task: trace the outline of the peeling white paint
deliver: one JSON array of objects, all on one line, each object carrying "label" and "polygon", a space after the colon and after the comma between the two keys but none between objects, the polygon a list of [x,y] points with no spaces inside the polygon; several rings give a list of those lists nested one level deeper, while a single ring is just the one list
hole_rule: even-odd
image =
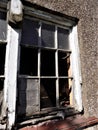
[{"label": "peeling white paint", "polygon": [[72,59],[72,63],[71,61],[72,68],[73,82],[73,99],[74,105],[77,110],[82,111],[83,109],[82,104],[81,89],[82,80],[81,73],[80,59],[79,52],[78,37],[77,30],[77,26],[76,26],[74,27],[73,28],[73,29],[70,35],[70,39],[69,37],[70,43],[70,47],[72,51],[71,57]]},{"label": "peeling white paint", "polygon": [[17,65],[18,55],[18,51],[20,39],[20,30],[16,29],[14,29],[10,26],[8,24],[8,41],[6,50],[5,71],[5,76],[4,91],[4,99],[7,104],[8,110],[8,120],[9,124],[8,128],[10,129],[14,123],[15,119],[16,103],[16,95],[17,79]]}]

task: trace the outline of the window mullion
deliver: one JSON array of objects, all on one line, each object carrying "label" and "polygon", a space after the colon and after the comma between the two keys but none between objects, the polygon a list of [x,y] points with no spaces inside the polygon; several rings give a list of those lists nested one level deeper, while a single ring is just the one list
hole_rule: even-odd
[{"label": "window mullion", "polygon": [[[39,47],[38,51],[38,77],[40,77],[40,63],[41,51]],[[39,27],[38,34],[39,32],[38,43],[38,44],[40,47],[41,43],[41,22],[39,22],[40,26]]]},{"label": "window mullion", "polygon": [[[39,47],[38,52],[38,72],[39,84],[39,112],[41,108],[40,107],[40,76],[41,66],[40,68],[41,62],[40,64],[41,60],[41,51]],[[42,45],[41,44],[41,22],[39,22],[39,26],[40,24],[38,32],[39,36],[38,34],[39,37],[38,38],[38,46]]]},{"label": "window mullion", "polygon": [[59,107],[59,86],[58,73],[58,49],[57,51],[58,46],[57,33],[57,26],[55,26],[55,46],[56,50],[55,55],[55,70],[57,79],[56,80],[56,106]]}]

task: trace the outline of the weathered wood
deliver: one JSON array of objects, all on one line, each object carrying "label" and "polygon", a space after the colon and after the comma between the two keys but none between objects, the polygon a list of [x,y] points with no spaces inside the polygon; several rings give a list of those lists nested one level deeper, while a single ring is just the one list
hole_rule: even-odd
[{"label": "weathered wood", "polygon": [[4,100],[7,104],[8,110],[8,119],[9,125],[8,123],[8,128],[11,129],[11,128],[14,123],[15,119],[16,99],[16,94],[17,78],[17,66],[18,56],[18,52],[20,40],[20,30],[18,29],[14,29],[10,26],[8,24],[8,42],[6,48],[6,52],[5,67],[5,74],[4,89]]},{"label": "weathered wood", "polygon": [[81,82],[82,84],[81,76],[80,61],[79,50],[78,39],[77,35],[78,37],[77,32],[77,26],[76,26],[72,28],[74,29],[73,30],[70,35],[69,39],[71,44],[70,43],[70,48],[72,51],[71,57],[71,61],[72,73],[73,77],[72,90],[73,94],[71,98],[73,98],[73,102],[72,102],[74,106],[78,111],[82,111],[83,109],[82,103],[81,88]]},{"label": "weathered wood", "polygon": [[9,13],[9,21],[13,22],[14,23],[22,21],[23,11],[23,6],[21,0],[11,0],[10,8]]}]

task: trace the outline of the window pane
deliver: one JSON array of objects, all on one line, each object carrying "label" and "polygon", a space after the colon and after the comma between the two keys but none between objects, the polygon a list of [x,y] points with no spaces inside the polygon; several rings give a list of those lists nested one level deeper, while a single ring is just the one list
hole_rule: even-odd
[{"label": "window pane", "polygon": [[23,24],[22,35],[22,39],[21,40],[22,44],[28,44],[33,46],[34,45],[38,45],[38,30],[39,26],[37,21],[27,20],[29,19],[24,19]]},{"label": "window pane", "polygon": [[21,47],[20,63],[20,74],[28,75],[33,76],[37,76],[37,67],[38,59],[37,54],[38,56],[38,50],[33,48],[31,48]]},{"label": "window pane", "polygon": [[0,44],[0,75],[4,75],[4,69],[5,61],[5,57],[6,45],[4,44]]},{"label": "window pane", "polygon": [[41,53],[41,76],[55,76],[55,52],[53,51],[46,50],[42,50]]},{"label": "window pane", "polygon": [[69,40],[68,42],[69,31],[65,29],[62,28],[58,28],[58,48],[61,49],[68,49],[69,51]]},{"label": "window pane", "polygon": [[68,79],[59,79],[59,92],[60,98],[59,96],[60,105],[62,106],[69,105],[69,101],[70,93],[71,90],[69,88],[69,84]]},{"label": "window pane", "polygon": [[42,33],[41,37],[42,35],[41,43],[43,47],[54,47],[54,38],[55,26],[46,24],[43,23],[42,26]]},{"label": "window pane", "polygon": [[41,101],[40,105],[41,103],[41,108],[51,107],[55,107],[56,105],[56,85],[55,84],[56,80],[54,79],[41,79],[40,92],[40,99],[41,97],[40,101],[41,99],[40,103]]},{"label": "window pane", "polygon": [[39,101],[39,80],[37,79],[29,79],[21,78],[19,79],[18,80],[18,93],[17,108],[17,112],[21,117],[21,115],[28,116],[32,116],[32,114],[34,114],[39,111],[40,108],[38,107],[40,106]]},{"label": "window pane", "polygon": [[0,40],[6,40],[7,28],[6,14],[5,12],[1,12],[0,10]]},{"label": "window pane", "polygon": [[63,52],[59,51],[58,54],[58,70],[59,76],[68,76],[68,72],[70,64],[69,58],[67,53],[65,52]]}]

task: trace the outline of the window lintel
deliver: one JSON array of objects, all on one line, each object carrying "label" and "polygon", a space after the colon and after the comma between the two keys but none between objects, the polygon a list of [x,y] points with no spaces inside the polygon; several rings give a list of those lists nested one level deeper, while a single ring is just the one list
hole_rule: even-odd
[{"label": "window lintel", "polygon": [[42,19],[53,22],[54,23],[55,23],[66,26],[66,27],[71,28],[76,25],[77,25],[78,19],[79,18],[72,17],[56,11],[54,11],[50,9],[43,7],[39,5],[33,4],[34,3],[31,4],[27,2],[22,3],[24,4],[24,14],[27,15]]}]

